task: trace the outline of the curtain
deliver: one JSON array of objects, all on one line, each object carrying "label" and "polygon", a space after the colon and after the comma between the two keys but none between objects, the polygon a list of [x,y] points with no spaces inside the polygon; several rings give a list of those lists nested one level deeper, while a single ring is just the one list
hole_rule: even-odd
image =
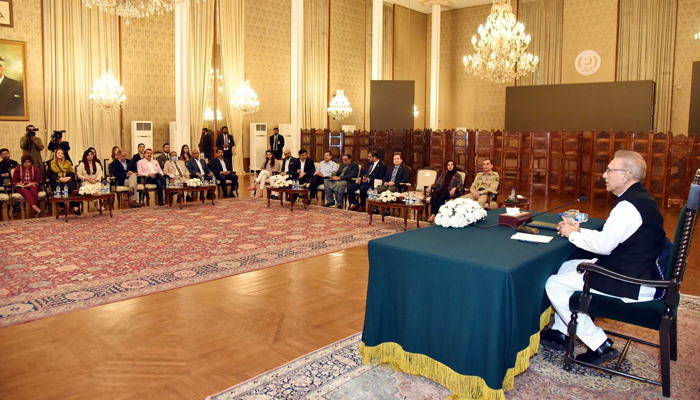
[{"label": "curtain", "polygon": [[224,15],[225,21],[219,23],[220,31],[220,56],[224,85],[224,91],[223,104],[217,105],[223,115],[225,121],[222,125],[227,125],[235,140],[233,169],[239,174],[243,174],[243,120],[242,115],[233,110],[230,102],[237,88],[242,82],[244,78],[244,0],[219,0],[218,6],[219,16]]},{"label": "curtain", "polygon": [[207,105],[207,88],[210,71],[212,67],[214,39],[214,12],[216,0],[200,2],[191,2],[190,7],[190,57],[191,69],[190,92],[190,148],[196,147],[199,141],[204,123],[204,115]]},{"label": "curtain", "polygon": [[393,80],[394,44],[394,4],[384,3],[383,5],[383,22],[382,27],[383,33],[382,40],[383,44],[382,53],[382,80]]},{"label": "curtain", "polygon": [[[43,0],[44,40],[44,73],[45,109],[49,135],[54,130],[65,130],[64,141],[70,142],[70,153],[75,165],[82,157],[82,153],[89,147],[95,147],[100,160],[109,158],[112,146],[121,144],[119,117],[119,111],[108,112],[93,109],[88,100],[94,83],[100,76],[103,69],[110,68],[116,79],[120,79],[119,40],[119,19],[112,14],[99,11],[96,7],[88,8],[78,1],[68,0]],[[128,107],[129,88],[125,88],[125,93]]]},{"label": "curtain", "polygon": [[539,57],[538,69],[533,73],[517,78],[517,86],[559,84],[561,80],[563,23],[563,0],[520,0],[518,3],[517,20],[525,25],[525,33],[531,35],[531,41],[526,51]]},{"label": "curtain", "polygon": [[671,106],[673,83],[673,66],[675,47],[677,0],[619,0],[619,7],[618,50],[617,55],[616,77],[617,81],[651,80],[656,83],[655,91],[656,95],[655,105],[654,131],[663,132],[670,130],[671,114]]},{"label": "curtain", "polygon": [[328,74],[329,6],[329,0],[304,0],[304,43],[303,92],[302,104],[304,117],[303,128],[327,129]]}]

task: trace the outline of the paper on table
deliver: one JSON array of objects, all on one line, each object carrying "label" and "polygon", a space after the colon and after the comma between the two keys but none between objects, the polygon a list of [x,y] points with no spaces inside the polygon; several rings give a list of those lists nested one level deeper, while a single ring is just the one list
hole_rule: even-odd
[{"label": "paper on table", "polygon": [[549,243],[554,237],[530,234],[524,233],[519,232],[510,237],[512,239],[524,241],[540,243]]},{"label": "paper on table", "polygon": [[506,210],[508,215],[516,215],[520,213],[520,209],[515,207],[507,207]]}]

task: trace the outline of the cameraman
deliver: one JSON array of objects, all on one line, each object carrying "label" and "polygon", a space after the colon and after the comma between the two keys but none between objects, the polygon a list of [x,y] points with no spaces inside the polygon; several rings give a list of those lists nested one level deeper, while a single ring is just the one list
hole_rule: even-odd
[{"label": "cameraman", "polygon": [[20,147],[23,151],[23,154],[28,154],[32,156],[33,164],[34,166],[39,167],[39,170],[42,171],[42,167],[43,161],[42,157],[41,152],[45,147],[41,138],[36,136],[37,129],[32,125],[28,125],[26,128],[26,132],[24,136],[20,138]]},{"label": "cameraman", "polygon": [[53,153],[56,149],[60,148],[64,150],[65,158],[72,163],[71,158],[69,154],[70,147],[69,142],[63,140],[63,133],[66,131],[54,131],[52,138],[48,146],[48,150]]}]

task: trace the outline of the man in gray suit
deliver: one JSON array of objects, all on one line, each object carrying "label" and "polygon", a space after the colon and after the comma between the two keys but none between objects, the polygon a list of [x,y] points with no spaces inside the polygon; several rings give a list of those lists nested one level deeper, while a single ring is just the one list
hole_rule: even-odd
[{"label": "man in gray suit", "polygon": [[[332,177],[324,180],[326,203],[323,207],[330,207],[337,204],[338,209],[342,209],[343,205],[343,195],[350,180],[358,177],[359,173],[359,168],[358,164],[352,161],[352,157],[349,153],[342,156],[342,164]],[[335,202],[333,196],[335,193]]]}]

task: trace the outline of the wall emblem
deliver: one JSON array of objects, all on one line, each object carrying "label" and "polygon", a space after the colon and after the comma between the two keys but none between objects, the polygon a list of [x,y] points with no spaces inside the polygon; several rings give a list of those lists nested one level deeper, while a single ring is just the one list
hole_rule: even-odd
[{"label": "wall emblem", "polygon": [[578,73],[585,76],[591,75],[595,73],[599,69],[601,62],[600,55],[596,51],[592,50],[583,50],[576,58],[575,63],[575,67]]}]

